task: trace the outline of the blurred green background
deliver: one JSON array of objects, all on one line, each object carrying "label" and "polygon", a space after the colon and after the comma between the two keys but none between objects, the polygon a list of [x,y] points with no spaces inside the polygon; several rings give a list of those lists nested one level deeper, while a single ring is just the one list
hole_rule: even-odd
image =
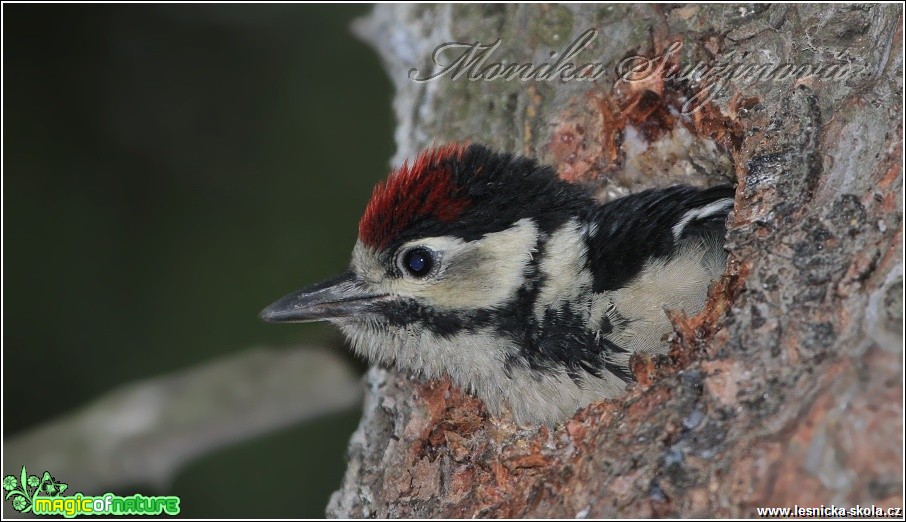
[{"label": "blurred green background", "polygon": [[[320,325],[262,325],[257,311],[280,295],[338,272],[347,265],[359,217],[374,183],[386,175],[392,144],[391,86],[374,52],[350,33],[350,21],[371,9],[361,5],[8,5],[4,5],[4,305],[4,437],[13,436],[130,381],[188,367],[255,346],[316,342],[340,346],[335,332]],[[360,413],[355,411],[300,425],[217,452],[189,465],[163,493],[182,496],[182,515],[199,517],[320,517],[345,468],[345,447]],[[255,502],[224,503],[235,494]]]}]

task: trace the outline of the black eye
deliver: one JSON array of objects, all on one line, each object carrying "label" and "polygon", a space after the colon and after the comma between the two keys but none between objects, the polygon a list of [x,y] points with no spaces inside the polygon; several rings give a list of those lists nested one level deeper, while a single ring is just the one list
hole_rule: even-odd
[{"label": "black eye", "polygon": [[403,260],[403,266],[411,275],[418,277],[422,277],[430,273],[434,264],[434,259],[431,252],[423,248],[416,248],[405,253]]}]

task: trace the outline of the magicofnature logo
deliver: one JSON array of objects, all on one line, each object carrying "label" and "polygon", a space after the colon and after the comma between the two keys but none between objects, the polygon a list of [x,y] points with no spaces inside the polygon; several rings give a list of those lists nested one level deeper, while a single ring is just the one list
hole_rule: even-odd
[{"label": "magicofnature logo", "polygon": [[64,495],[68,488],[68,484],[57,481],[49,472],[45,471],[42,477],[28,474],[24,465],[19,476],[9,475],[4,477],[2,482],[6,501],[11,501],[13,509],[21,513],[31,513],[37,515],[63,516],[69,518],[81,515],[124,515],[129,516],[152,515],[177,515],[180,510],[178,496],[147,496],[139,494],[124,497],[108,493],[98,496],[90,496],[79,493]]}]

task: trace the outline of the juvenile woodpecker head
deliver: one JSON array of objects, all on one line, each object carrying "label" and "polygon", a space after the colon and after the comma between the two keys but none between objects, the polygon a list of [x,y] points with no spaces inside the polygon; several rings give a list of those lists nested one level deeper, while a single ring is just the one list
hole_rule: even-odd
[{"label": "juvenile woodpecker head", "polygon": [[632,378],[627,359],[634,351],[666,352],[665,335],[672,329],[664,309],[698,312],[704,302],[709,283],[723,271],[725,256],[722,249],[725,219],[732,202],[732,187],[701,189],[683,186],[643,192],[604,204],[597,203],[585,188],[559,180],[552,169],[525,158],[495,152],[478,145],[451,145],[423,152],[411,165],[405,165],[376,187],[363,215],[349,270],[340,276],[286,296],[261,311],[261,318],[270,322],[330,321],[341,328],[357,352],[374,362],[393,365],[433,378],[444,374],[485,401],[493,414],[509,410],[520,423],[557,422],[593,401],[618,395]]}]

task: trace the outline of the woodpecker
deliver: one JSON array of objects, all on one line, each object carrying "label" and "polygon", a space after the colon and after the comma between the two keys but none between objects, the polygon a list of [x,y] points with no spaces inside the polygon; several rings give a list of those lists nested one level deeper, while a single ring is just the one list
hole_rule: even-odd
[{"label": "woodpecker", "polygon": [[328,321],[339,327],[357,353],[373,363],[396,366],[429,379],[448,375],[457,385],[481,398],[493,415],[509,410],[520,425],[556,424],[594,401],[619,396],[634,378],[628,367],[632,353],[665,354],[672,327],[666,309],[693,314],[703,307],[710,284],[723,273],[726,262],[724,243],[726,217],[733,205],[734,189],[728,185],[701,189],[684,185],[648,190],[600,204],[588,188],[559,179],[552,168],[518,155],[496,152],[480,145],[452,144],[427,150],[377,185],[360,221],[349,270],[341,275],[283,297],[263,310],[259,317],[268,322]]}]

